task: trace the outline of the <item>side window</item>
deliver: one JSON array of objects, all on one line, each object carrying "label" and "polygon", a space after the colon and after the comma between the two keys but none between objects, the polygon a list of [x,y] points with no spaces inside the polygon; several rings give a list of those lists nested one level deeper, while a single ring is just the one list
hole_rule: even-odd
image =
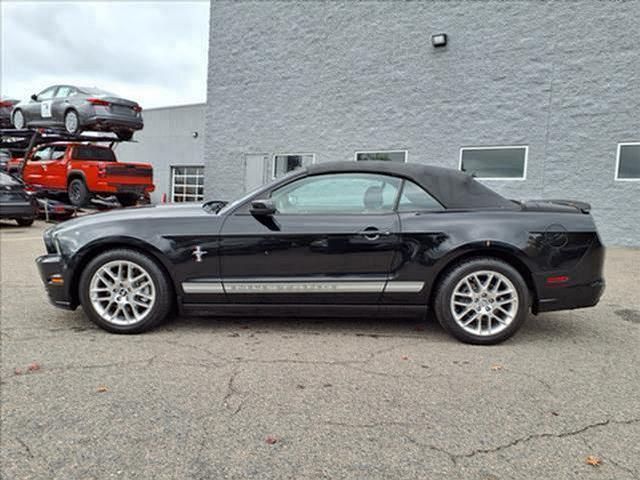
[{"label": "side window", "polygon": [[46,161],[50,159],[51,155],[51,147],[44,147],[35,151],[33,155],[31,157],[30,161]]},{"label": "side window", "polygon": [[38,94],[37,96],[38,101],[47,100],[49,100],[53,98],[55,92],[57,87],[51,87],[47,89]]},{"label": "side window", "polygon": [[56,146],[52,148],[51,156],[51,160],[59,160],[63,158],[65,154],[67,146]]},{"label": "side window", "polygon": [[392,212],[401,182],[401,180],[391,176],[372,174],[348,174],[332,174],[313,176],[302,179],[282,187],[272,193],[272,198],[279,213],[286,214],[302,214],[306,213],[327,214],[359,214]]},{"label": "side window", "polygon": [[62,86],[60,87],[59,87],[55,95],[55,98],[64,98],[69,96],[73,94],[75,90],[71,87],[67,86]]},{"label": "side window", "polygon": [[406,212],[430,210],[434,210],[439,211],[444,209],[441,204],[423,189],[411,181],[405,180],[401,195],[399,201],[397,211],[400,212]]}]

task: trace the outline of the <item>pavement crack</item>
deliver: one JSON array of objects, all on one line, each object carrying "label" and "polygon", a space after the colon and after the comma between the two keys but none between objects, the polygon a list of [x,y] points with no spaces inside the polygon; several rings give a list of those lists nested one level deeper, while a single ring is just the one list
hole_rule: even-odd
[{"label": "pavement crack", "polygon": [[609,419],[602,421],[589,424],[578,429],[557,433],[550,433],[546,432],[537,434],[533,434],[518,438],[508,443],[491,448],[481,449],[477,449],[465,454],[454,454],[455,459],[470,458],[479,454],[484,454],[493,453],[514,447],[514,446],[534,440],[545,438],[565,438],[581,434],[589,430],[613,424],[630,424],[640,422],[640,418],[638,419],[623,420],[617,421]]},{"label": "pavement crack", "polygon": [[15,437],[18,442],[24,449],[29,457],[33,459],[34,457],[33,453],[32,453],[31,449],[28,444],[21,439],[22,438],[15,436],[17,437]]},{"label": "pavement crack", "polygon": [[[222,400],[222,406],[227,409],[231,411],[232,417],[233,416],[240,412],[244,405],[245,398],[244,395],[246,395],[235,387],[234,383],[237,377],[241,372],[240,370],[235,370],[229,378],[227,385],[227,390]],[[239,400],[236,406],[231,410],[231,403],[233,403],[234,397],[239,397]]]},{"label": "pavement crack", "polygon": [[446,455],[453,464],[457,467],[457,457],[456,455],[441,447],[423,443],[418,441],[412,437],[406,434],[403,434],[404,438],[406,439],[411,443],[419,447],[426,448],[433,451]]}]

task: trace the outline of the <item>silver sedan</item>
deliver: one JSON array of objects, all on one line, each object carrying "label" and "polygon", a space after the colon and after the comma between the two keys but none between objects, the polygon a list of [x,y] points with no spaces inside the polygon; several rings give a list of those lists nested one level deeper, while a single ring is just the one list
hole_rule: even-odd
[{"label": "silver sedan", "polygon": [[143,128],[142,108],[137,102],[121,98],[114,94],[100,89],[65,85],[55,85],[31,96],[29,100],[22,101],[13,108],[11,119],[15,128],[20,129],[31,127],[63,127],[68,133],[75,134],[86,130],[115,132],[120,140],[130,140],[134,132]]}]

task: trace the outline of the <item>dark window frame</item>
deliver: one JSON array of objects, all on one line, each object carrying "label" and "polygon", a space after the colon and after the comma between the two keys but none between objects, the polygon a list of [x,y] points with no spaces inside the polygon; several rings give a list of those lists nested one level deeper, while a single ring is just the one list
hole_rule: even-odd
[{"label": "dark window frame", "polygon": [[[277,173],[276,168],[277,161],[277,157],[311,157],[311,165],[316,163],[316,153],[277,153],[272,156],[271,175],[271,179],[274,180],[280,178],[298,169],[290,170],[279,176],[276,176]],[[305,166],[304,164],[299,168],[304,168]]]},{"label": "dark window frame", "polygon": [[620,159],[623,147],[630,146],[638,147],[640,150],[640,142],[622,142],[617,144],[616,162],[614,176],[614,181],[621,181],[625,182],[630,181],[640,181],[640,176],[636,177],[619,177],[620,169]]},{"label": "dark window frame", "polygon": [[463,161],[464,151],[495,150],[520,149],[524,149],[524,156],[522,176],[518,177],[487,177],[475,176],[475,178],[479,180],[512,181],[527,181],[527,176],[529,149],[529,145],[496,145],[492,146],[469,146],[460,148],[458,170],[466,173],[470,173],[463,169]]},{"label": "dark window frame", "polygon": [[370,161],[368,160],[359,160],[358,157],[359,155],[378,154],[402,153],[404,158],[402,163],[408,163],[408,149],[389,149],[385,150],[379,149],[381,150],[361,150],[355,151],[354,156],[354,161],[358,162],[363,161]]}]

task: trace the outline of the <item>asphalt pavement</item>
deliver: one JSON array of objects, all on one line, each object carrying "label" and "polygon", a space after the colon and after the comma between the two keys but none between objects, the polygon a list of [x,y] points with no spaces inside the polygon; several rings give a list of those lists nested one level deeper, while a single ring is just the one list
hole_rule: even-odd
[{"label": "asphalt pavement", "polygon": [[112,335],[97,328],[84,317],[81,309],[71,313],[49,306],[33,260],[45,250],[40,237],[45,224],[38,222],[28,229],[0,223],[1,457],[1,479],[343,479],[639,479],[640,469],[640,249],[608,249],[606,265],[607,292],[596,308],[531,316],[519,334],[501,345],[490,347],[464,345],[447,336],[434,319],[276,319],[176,318],[154,332],[133,336]]}]

